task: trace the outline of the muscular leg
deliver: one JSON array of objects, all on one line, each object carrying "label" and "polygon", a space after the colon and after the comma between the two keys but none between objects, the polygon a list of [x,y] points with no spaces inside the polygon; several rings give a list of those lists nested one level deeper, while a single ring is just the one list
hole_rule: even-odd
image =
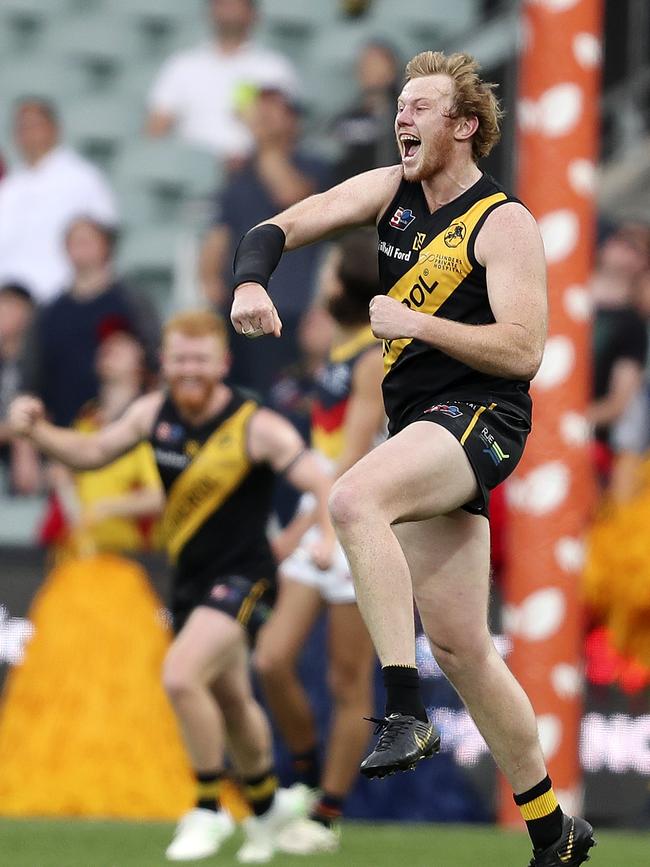
[{"label": "muscular leg", "polygon": [[355,583],[358,604],[383,666],[415,664],[414,626],[411,579],[405,556],[391,526],[401,521],[427,518],[454,510],[476,495],[476,480],[465,454],[452,434],[440,426],[429,422],[416,422],[365,456],[336,482],[330,498],[330,509],[337,533],[348,558]]},{"label": "muscular leg", "polygon": [[490,749],[497,764],[509,781],[515,793],[525,792],[545,778],[546,772],[538,736],[535,716],[529,699],[497,652],[488,632],[487,617],[489,589],[489,526],[485,518],[458,510],[451,514],[423,521],[400,524],[395,530],[406,557],[412,578],[417,605],[436,660],[463,700]]},{"label": "muscular leg", "polygon": [[321,608],[322,601],[318,590],[284,578],[281,582],[279,597],[271,617],[259,633],[254,656],[254,665],[260,675],[266,699],[274,718],[291,753],[296,754],[305,753],[316,746],[317,738],[316,726],[310,704],[296,671],[297,659]]},{"label": "muscular leg", "polygon": [[357,606],[353,604],[332,604],[329,608],[329,632],[328,639],[329,669],[328,673],[330,689],[334,702],[333,717],[329,735],[322,785],[323,792],[342,799],[347,795],[358,775],[358,763],[367,745],[369,736],[367,722],[362,718],[372,713],[372,677],[374,658],[373,647]]},{"label": "muscular leg", "polygon": [[222,714],[209,686],[228,663],[234,649],[242,640],[243,632],[241,626],[228,615],[201,605],[194,610],[167,653],[163,671],[163,683],[179,722],[182,734],[194,768],[198,772],[223,768],[224,752],[224,730]]}]

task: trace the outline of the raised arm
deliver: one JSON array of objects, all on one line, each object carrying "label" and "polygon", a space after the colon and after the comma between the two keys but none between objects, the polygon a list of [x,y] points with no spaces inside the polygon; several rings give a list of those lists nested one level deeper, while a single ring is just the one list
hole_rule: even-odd
[{"label": "raised arm", "polygon": [[466,324],[414,311],[390,296],[376,296],[371,303],[371,323],[375,336],[387,339],[416,338],[483,373],[512,379],[531,380],[541,364],[547,325],[546,270],[542,241],[534,217],[519,203],[506,203],[491,213],[477,237],[475,249],[477,261],[485,267],[489,301],[495,320],[494,324],[478,325]]},{"label": "raised arm", "polygon": [[231,314],[231,320],[236,331],[250,337],[271,334],[280,337],[281,323],[274,306],[266,291],[269,280],[283,253],[325,238],[343,229],[375,223],[390,202],[396,191],[402,176],[401,166],[392,166],[373,170],[354,177],[324,192],[308,197],[248,232],[241,241],[235,257],[235,294]]},{"label": "raised arm", "polygon": [[128,451],[149,435],[156,414],[163,399],[161,393],[152,393],[136,400],[119,419],[97,432],[89,434],[54,426],[46,420],[43,404],[37,399],[30,396],[19,396],[10,407],[9,418],[12,429],[16,435],[25,437],[44,453],[74,470],[95,469],[104,466]]}]

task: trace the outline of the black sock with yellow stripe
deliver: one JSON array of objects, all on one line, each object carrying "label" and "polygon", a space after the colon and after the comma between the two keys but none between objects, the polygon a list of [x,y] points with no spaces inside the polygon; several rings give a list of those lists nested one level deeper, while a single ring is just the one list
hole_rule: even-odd
[{"label": "black sock with yellow stripe", "polygon": [[211,810],[217,812],[220,808],[220,796],[224,775],[223,771],[213,771],[211,772],[195,772],[196,784],[196,807],[202,809]]},{"label": "black sock with yellow stripe", "polygon": [[271,769],[264,774],[244,779],[244,794],[249,803],[252,810],[256,816],[260,816],[267,812],[271,806],[273,802],[275,794],[278,788],[278,780],[273,769]]},{"label": "black sock with yellow stripe", "polygon": [[513,796],[515,802],[519,807],[526,824],[534,849],[545,849],[561,837],[563,826],[563,814],[556,797],[548,774],[541,782],[529,790],[521,794]]}]

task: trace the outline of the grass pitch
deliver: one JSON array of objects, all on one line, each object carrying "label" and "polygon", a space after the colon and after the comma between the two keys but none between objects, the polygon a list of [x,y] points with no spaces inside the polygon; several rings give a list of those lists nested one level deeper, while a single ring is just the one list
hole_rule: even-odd
[{"label": "grass pitch", "polygon": [[[299,857],[277,855],[272,863],[273,867],[419,867],[527,867],[531,855],[527,837],[522,833],[500,831],[491,827],[347,823],[344,828],[341,850],[334,855]],[[161,867],[169,865],[162,854],[171,837],[173,826],[161,823],[131,823],[84,821],[0,820],[0,866],[5,867]],[[650,833],[638,834],[605,831],[597,833],[599,844],[590,863],[597,867],[647,867],[650,863]],[[239,833],[230,839],[218,855],[196,862],[183,863],[208,866],[236,867],[235,853],[242,840]]]}]

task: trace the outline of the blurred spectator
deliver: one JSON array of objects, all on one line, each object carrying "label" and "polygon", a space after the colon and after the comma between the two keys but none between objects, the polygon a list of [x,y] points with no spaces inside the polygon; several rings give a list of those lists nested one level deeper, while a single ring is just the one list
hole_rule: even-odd
[{"label": "blurred spectator", "polygon": [[249,40],[256,18],[256,3],[252,0],[210,0],[209,7],[213,33],[212,40],[173,55],[163,66],[150,92],[147,130],[150,135],[161,136],[176,128],[183,139],[207,149],[224,158],[244,158],[254,146],[251,135],[236,114],[236,107],[242,91],[250,85],[280,87],[297,93],[297,75],[288,60],[280,54],[256,45]]},{"label": "blurred spectator", "polygon": [[[27,290],[19,284],[6,284],[0,287],[0,461],[8,475],[9,488],[20,492],[24,489],[31,491],[38,487],[40,476],[39,463],[33,450],[25,443],[13,442],[9,429],[5,422],[9,405],[19,389],[19,361],[25,336],[29,327],[34,311],[33,299]],[[19,477],[21,467],[25,473],[25,478]]]},{"label": "blurred spectator", "polygon": [[327,357],[333,337],[334,323],[330,315],[321,302],[315,302],[303,315],[298,328],[297,338],[300,357],[295,363],[280,371],[270,390],[269,397],[269,405],[290,420],[303,436],[309,442],[311,419],[311,410],[313,395],[315,374]]},{"label": "blurred spectator", "polygon": [[68,427],[84,404],[97,396],[99,385],[94,365],[95,354],[104,332],[118,323],[135,334],[145,347],[147,365],[151,370],[156,367],[159,323],[152,306],[121,283],[113,274],[112,255],[115,238],[114,231],[84,216],[72,223],[66,235],[66,246],[74,274],[72,286],[53,302],[40,310],[28,340],[23,359],[23,390],[36,394],[43,400],[53,422]]},{"label": "blurred spectator", "polygon": [[[163,510],[164,498],[152,451],[149,443],[142,443],[104,468],[74,474],[59,465],[51,467],[51,478],[56,495],[40,536],[43,543],[61,542],[74,553],[101,551],[128,552],[152,548],[153,519]],[[132,333],[124,329],[123,323],[112,322],[103,330],[96,355],[95,368],[99,384],[98,397],[83,407],[73,426],[79,430],[91,433],[102,428],[121,416],[128,406],[142,393],[145,383],[144,349]]]},{"label": "blurred spectator", "polygon": [[[234,172],[218,199],[214,224],[205,240],[201,258],[201,278],[205,293],[209,300],[227,312],[230,306],[232,279],[232,263],[235,250],[243,234],[252,227],[307,196],[328,187],[329,169],[322,160],[300,153],[297,148],[300,128],[300,111],[290,94],[273,89],[264,89],[255,96],[245,115],[256,143],[255,153],[240,170]],[[283,340],[248,340],[237,337],[232,344],[233,366],[231,376],[234,382],[254,389],[266,396],[275,372],[295,362],[298,358],[297,331],[300,318],[310,304],[321,246],[311,245],[291,252],[283,257],[270,283],[271,292],[283,324]]]},{"label": "blurred spectator", "polygon": [[611,443],[610,435],[613,427],[620,420],[641,389],[645,371],[648,341],[646,323],[633,304],[633,289],[635,283],[650,263],[650,235],[646,226],[630,223],[622,226],[605,240],[598,257],[597,267],[591,282],[594,311],[594,366],[593,401],[588,412],[588,418],[594,426],[598,448],[597,459],[599,470],[606,475]]},{"label": "blurred spectator", "polygon": [[360,96],[358,102],[334,121],[334,136],[343,151],[337,169],[337,177],[339,181],[369,170],[398,162],[399,156],[395,139],[394,124],[397,97],[400,91],[402,66],[396,50],[390,44],[380,41],[371,41],[364,46],[357,62],[356,72]]},{"label": "blurred spectator", "polygon": [[60,129],[54,108],[45,101],[30,98],[19,102],[14,115],[14,138],[24,164],[12,170],[0,183],[0,282],[14,281],[25,285],[37,302],[48,301],[57,295],[71,279],[71,269],[65,253],[64,237],[71,220],[83,214],[106,224],[115,224],[116,210],[113,195],[104,177],[96,167],[74,151],[60,143]]}]

